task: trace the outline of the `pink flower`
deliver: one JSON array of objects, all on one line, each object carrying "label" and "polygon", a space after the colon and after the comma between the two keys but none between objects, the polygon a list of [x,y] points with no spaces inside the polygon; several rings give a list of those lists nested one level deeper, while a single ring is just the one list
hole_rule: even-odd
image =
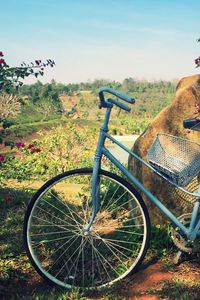
[{"label": "pink flower", "polygon": [[1,162],[5,161],[5,157],[4,156],[0,154],[0,162]]},{"label": "pink flower", "polygon": [[28,149],[31,149],[35,147],[35,145],[33,144],[29,144],[28,147]]},{"label": "pink flower", "polygon": [[13,199],[12,196],[8,195],[5,195],[4,198],[6,201],[9,201]]},{"label": "pink flower", "polygon": [[198,65],[200,64],[200,56],[194,60],[195,64]]},{"label": "pink flower", "polygon": [[18,142],[17,141],[16,146],[18,149],[26,147],[24,146],[26,145],[22,142]]},{"label": "pink flower", "polygon": [[41,149],[39,148],[33,148],[32,151],[33,153],[37,153],[41,152]]},{"label": "pink flower", "polygon": [[0,60],[0,64],[5,64],[5,60],[1,58]]},{"label": "pink flower", "polygon": [[0,57],[3,57],[4,55],[2,51],[0,51]]}]

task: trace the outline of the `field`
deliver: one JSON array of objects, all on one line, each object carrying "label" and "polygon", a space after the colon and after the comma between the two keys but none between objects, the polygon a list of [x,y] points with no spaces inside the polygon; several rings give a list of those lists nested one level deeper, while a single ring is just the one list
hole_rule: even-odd
[{"label": "field", "polygon": [[[190,256],[184,255],[182,263],[176,267],[172,262],[177,249],[172,243],[170,235],[170,225],[167,221],[164,226],[156,225],[152,227],[150,248],[145,259],[138,272],[132,275],[113,288],[98,293],[84,292],[76,290],[66,291],[55,287],[51,287],[35,272],[26,255],[22,237],[23,219],[28,202],[38,188],[48,179],[67,170],[79,167],[91,167],[98,133],[98,129],[102,122],[104,111],[97,108],[97,90],[99,86],[107,82],[98,82],[66,86],[53,82],[44,86],[39,82],[33,86],[24,86],[21,92],[21,110],[18,115],[9,117],[2,122],[1,137],[2,142],[0,150],[1,158],[0,177],[1,181],[0,194],[1,207],[0,214],[0,299],[69,299],[73,300],[104,299],[169,299],[198,300],[200,291],[199,268],[200,259],[199,254]],[[130,114],[125,113],[118,109],[114,109],[110,124],[110,132],[115,135],[126,135],[141,134],[148,124],[160,110],[172,101],[174,89],[174,83],[166,82],[149,83],[135,81],[129,78],[121,84],[110,81],[109,85],[134,95],[138,99]],[[106,161],[104,167],[116,171],[111,164]],[[72,191],[76,190],[74,184]]]},{"label": "field", "polygon": [[[199,277],[199,258],[194,256],[190,257],[184,256],[184,260],[179,266],[175,266],[172,261],[177,250],[172,244],[169,236],[168,225],[161,228],[157,227],[152,228],[151,246],[146,258],[138,273],[132,275],[112,289],[99,293],[84,293],[77,290],[69,292],[49,286],[35,271],[28,260],[23,246],[22,235],[22,229],[24,214],[27,203],[32,195],[37,185],[31,189],[27,182],[23,188],[5,188],[1,193],[1,210],[0,219],[1,233],[0,256],[1,260],[0,285],[0,293],[1,299],[73,299],[78,299],[82,300],[91,299],[172,299],[199,299],[200,284]],[[5,201],[5,195],[11,195],[11,199]]]}]

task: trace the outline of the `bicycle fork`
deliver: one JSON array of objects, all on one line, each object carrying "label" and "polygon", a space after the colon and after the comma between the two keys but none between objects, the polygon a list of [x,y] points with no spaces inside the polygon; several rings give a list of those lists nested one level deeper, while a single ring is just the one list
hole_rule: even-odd
[{"label": "bicycle fork", "polygon": [[101,156],[97,155],[97,153],[96,152],[94,159],[94,163],[92,179],[92,190],[91,194],[92,206],[91,216],[88,224],[85,225],[84,230],[84,231],[86,235],[88,234],[98,212],[100,207],[100,196],[99,198],[100,190],[100,179],[99,172],[101,165]]}]

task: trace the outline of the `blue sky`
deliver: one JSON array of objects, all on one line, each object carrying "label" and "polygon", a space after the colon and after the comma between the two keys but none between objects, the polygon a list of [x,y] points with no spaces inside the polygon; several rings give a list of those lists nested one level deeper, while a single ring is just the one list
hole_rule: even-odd
[{"label": "blue sky", "polygon": [[16,65],[23,61],[29,61],[37,59],[53,58],[57,64],[53,69],[46,71],[43,81],[49,81],[52,77],[58,82],[64,83],[85,81],[103,78],[122,81],[126,77],[151,80],[158,79],[180,79],[181,77],[197,73],[193,62],[196,57],[200,55],[200,45],[196,41],[200,34],[200,1],[188,0],[148,0],[81,0],[9,0],[5,1],[1,0],[0,5],[1,32],[0,45],[0,51],[4,52],[8,64]]}]

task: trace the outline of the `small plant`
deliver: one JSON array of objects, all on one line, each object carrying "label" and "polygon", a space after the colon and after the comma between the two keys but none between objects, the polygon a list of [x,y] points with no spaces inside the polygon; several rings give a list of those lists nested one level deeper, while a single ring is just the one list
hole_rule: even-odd
[{"label": "small plant", "polygon": [[160,257],[165,256],[170,253],[171,250],[173,246],[171,239],[170,232],[170,224],[162,225],[162,226],[158,224],[159,225],[153,226],[152,225],[151,232],[151,248],[150,246],[151,252],[152,254],[157,256]]},{"label": "small plant", "polygon": [[162,289],[159,293],[161,297],[162,298],[169,297],[166,299],[181,300],[188,300],[192,299],[194,300],[198,300],[199,298],[200,287],[198,283],[189,279],[190,280],[183,280],[175,279],[171,281],[166,281]]}]

